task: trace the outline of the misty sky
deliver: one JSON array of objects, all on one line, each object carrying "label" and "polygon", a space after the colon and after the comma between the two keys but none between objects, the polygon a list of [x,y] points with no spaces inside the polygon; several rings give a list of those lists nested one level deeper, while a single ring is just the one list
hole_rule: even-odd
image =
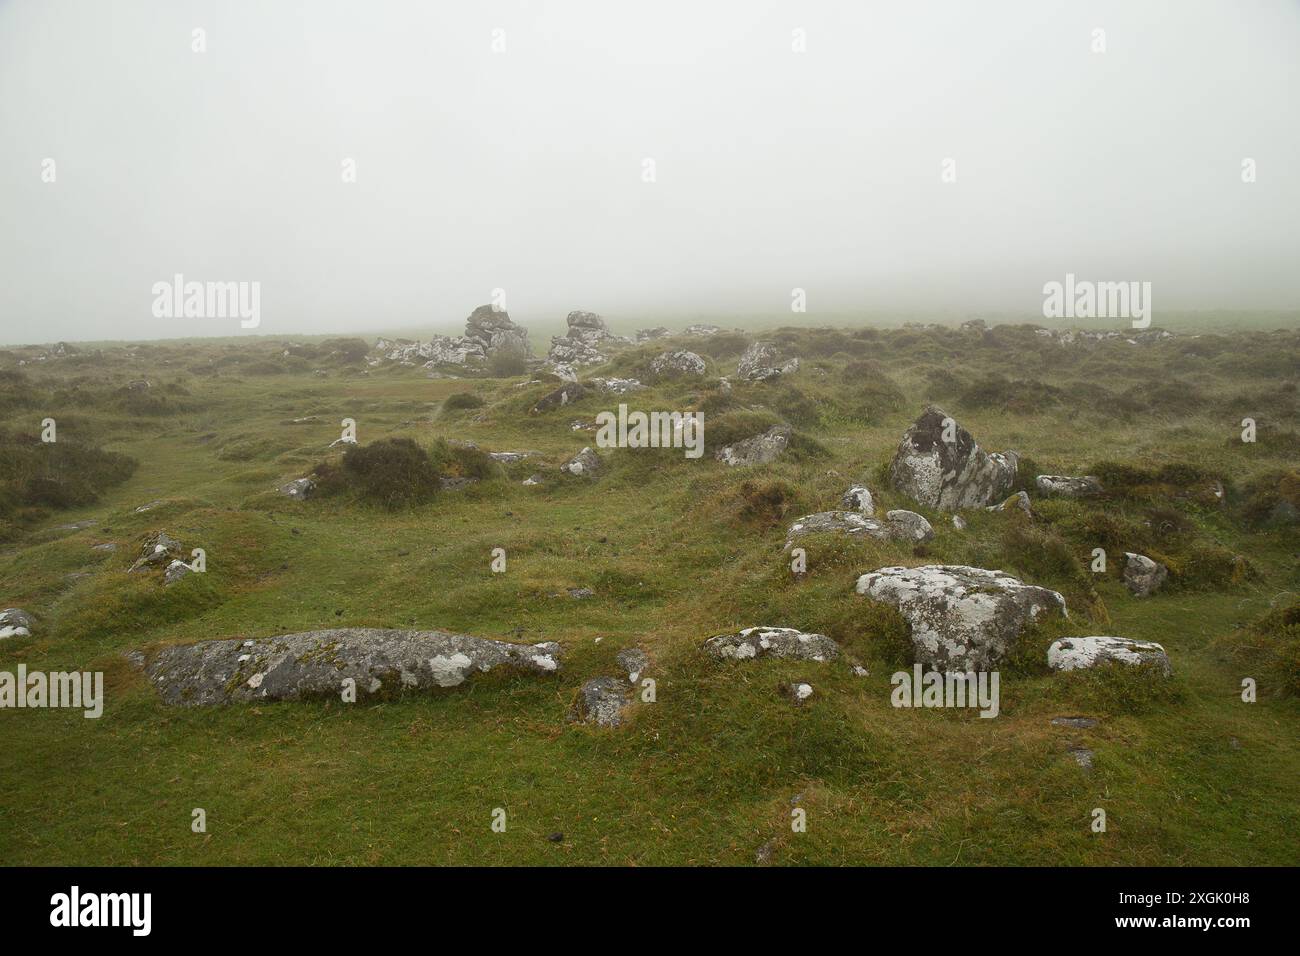
[{"label": "misty sky", "polygon": [[[1038,312],[1044,282],[1065,277],[1152,281],[1156,323],[1163,309],[1297,309],[1300,296],[1300,4],[1293,2],[715,2],[248,2],[244,0],[0,0],[0,342],[241,334],[237,319],[155,319],[151,286],[181,272],[188,280],[261,282],[261,335],[455,325],[502,287],[511,316],[527,325],[583,308],[619,318],[788,312],[792,287],[807,289],[808,313],[791,321],[870,309]],[[941,162],[955,158],[957,182],[941,183]],[[1257,161],[1257,182],[1241,182],[1244,157]],[[343,159],[355,159],[357,182],[342,183]],[[192,52],[194,28],[206,30],[206,53]],[[806,31],[806,53],[792,52],[793,30]],[[1096,27],[1105,29],[1106,53],[1091,52]],[[644,159],[654,159],[657,182],[643,182]],[[54,159],[56,181],[42,182],[43,161]],[[504,31],[505,52],[493,52],[494,30]]]}]

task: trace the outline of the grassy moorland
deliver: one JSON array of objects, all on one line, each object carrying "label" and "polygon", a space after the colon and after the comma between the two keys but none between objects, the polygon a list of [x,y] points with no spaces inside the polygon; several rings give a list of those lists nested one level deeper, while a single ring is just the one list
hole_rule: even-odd
[{"label": "grassy moorland", "polygon": [[[1297,673],[1297,494],[1300,333],[1290,329],[1184,335],[1156,343],[1058,343],[1027,328],[773,329],[760,333],[801,357],[800,371],[769,384],[721,386],[748,340],[734,333],[632,345],[585,374],[648,377],[648,359],[674,344],[698,351],[710,365],[703,379],[659,382],[629,397],[594,395],[542,416],[528,410],[558,383],[534,376],[433,378],[420,366],[368,365],[354,344],[316,340],[121,345],[57,355],[35,347],[0,351],[0,607],[23,607],[37,617],[32,636],[0,640],[0,670],[103,670],[107,701],[100,720],[61,710],[0,710],[0,864],[751,864],[760,846],[775,864],[1295,864],[1300,861],[1300,683]],[[1002,675],[1000,716],[891,707],[889,674],[909,664],[894,621],[852,593],[856,575],[885,565],[938,563],[1000,568],[1066,595],[1072,632],[1157,640],[1168,650],[1175,677],[1154,690],[1119,673],[1077,680],[1046,673],[1038,659],[1044,634]],[[337,626],[438,628],[517,642],[559,641],[563,668],[554,678],[488,676],[444,693],[349,705],[331,701],[181,709],[164,705],[122,653],[217,637],[257,637]],[[903,431],[929,401],[942,405],[989,450],[1017,449],[1031,494],[1033,474],[1100,474],[1108,494],[1091,502],[1034,500],[1034,514],[975,512],[964,531],[889,489],[882,475]],[[457,466],[438,438],[540,453],[413,505],[390,509],[344,493],[290,501],[275,489],[342,455],[326,448],[352,417],[362,444],[405,436]],[[608,450],[599,478],[570,479],[556,468],[595,437],[570,426],[622,401],[640,409],[703,410],[709,452],[695,462],[672,450]],[[794,517],[834,507],[852,482],[867,483],[879,506],[924,512],[937,532],[928,545],[809,538],[807,576],[792,576],[781,544]],[[827,633],[869,669],[770,661],[718,664],[699,652],[705,637],[759,623]],[[578,687],[633,645],[649,652],[658,700],[634,706],[624,727],[602,730],[565,721]],[[161,530],[207,553],[208,570],[164,588],[156,577],[125,574],[146,535]],[[713,447],[782,420],[797,430],[791,450],[771,466],[731,469],[712,458]],[[1119,579],[1123,550],[1142,551],[1169,565],[1169,583],[1150,599],[1132,598]],[[795,708],[776,688],[796,676],[816,686],[810,703]],[[1099,717],[1092,731],[1052,725],[1058,714]],[[36,440],[46,416],[58,424],[56,447]],[[807,809],[807,833],[791,832],[790,807]],[[1095,753],[1088,772],[1067,751],[1079,743]],[[1111,555],[1106,573],[1089,571],[1095,547]],[[491,573],[492,549],[506,549],[507,573]],[[1258,681],[1258,702],[1240,700],[1245,676]],[[207,833],[191,832],[191,810],[206,809]],[[1242,418],[1257,420],[1257,442],[1241,441]],[[1107,810],[1107,832],[1090,830],[1095,807]],[[506,832],[490,829],[493,808],[507,810]]]}]

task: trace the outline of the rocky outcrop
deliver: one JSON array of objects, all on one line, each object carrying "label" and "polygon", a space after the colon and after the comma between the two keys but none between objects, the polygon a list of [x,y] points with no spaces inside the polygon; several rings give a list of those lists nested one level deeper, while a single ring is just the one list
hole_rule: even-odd
[{"label": "rocky outcrop", "polygon": [[671,331],[665,327],[656,327],[652,328],[636,330],[635,337],[637,342],[649,341],[669,337],[672,335]]},{"label": "rocky outcrop", "polygon": [[793,433],[789,426],[776,425],[761,434],[721,448],[715,453],[715,458],[730,466],[748,466],[768,464],[776,460],[786,449]]},{"label": "rocky outcrop", "polygon": [[802,632],[793,628],[757,626],[743,629],[738,632],[711,637],[704,643],[704,650],[711,657],[722,660],[746,660],[765,656],[820,662],[836,660],[839,655],[838,645],[830,638],[822,634]]},{"label": "rocky outcrop", "polygon": [[560,466],[560,470],[564,473],[576,477],[585,476],[589,477],[598,474],[601,469],[600,459],[590,447],[585,447],[575,456]]},{"label": "rocky outcrop", "polygon": [[1041,495],[1048,496],[1074,498],[1095,496],[1101,494],[1103,490],[1099,480],[1093,476],[1078,477],[1051,475],[1038,475],[1035,480],[1036,488]]},{"label": "rocky outcrop", "polygon": [[789,550],[798,538],[815,533],[832,533],[873,538],[882,541],[896,540],[917,543],[931,540],[934,536],[933,529],[924,517],[909,511],[896,510],[888,512],[884,521],[851,511],[827,511],[801,517],[792,524],[787,533],[785,549]]},{"label": "rocky outcrop", "polygon": [[13,637],[25,637],[30,635],[34,626],[34,620],[30,614],[20,608],[7,608],[0,612],[0,640]]},{"label": "rocky outcrop", "polygon": [[1112,664],[1131,666],[1149,665],[1164,677],[1172,676],[1172,667],[1164,648],[1158,643],[1133,640],[1111,636],[1065,637],[1056,641],[1049,647],[1047,654],[1048,665],[1052,670],[1065,671],[1096,668]]},{"label": "rocky outcrop", "polygon": [[352,680],[357,700],[373,695],[436,690],[455,687],[477,674],[501,668],[527,674],[544,675],[558,670],[560,647],[554,643],[521,645],[440,631],[343,628],[298,633],[257,640],[216,640],[165,648],[146,667],[147,674],[166,704],[198,705],[340,697]]},{"label": "rocky outcrop", "polygon": [[475,309],[467,319],[465,335],[457,337],[435,335],[427,342],[380,338],[376,343],[369,364],[373,366],[388,362],[406,365],[420,365],[431,369],[441,365],[462,365],[480,363],[500,353],[508,353],[526,357],[529,353],[527,330],[513,322],[505,310],[495,311],[491,305],[484,305]]},{"label": "rocky outcrop", "polygon": [[743,380],[756,382],[767,381],[797,371],[799,367],[799,358],[793,358],[783,361],[779,358],[777,349],[768,343],[754,343],[746,349],[739,360],[736,375]]},{"label": "rocky outcrop", "polygon": [[1126,562],[1123,574],[1124,583],[1135,597],[1147,597],[1159,590],[1169,575],[1165,566],[1144,555],[1125,552]]},{"label": "rocky outcrop", "polygon": [[683,349],[677,349],[664,352],[652,360],[650,368],[652,373],[657,376],[668,377],[700,377],[705,374],[707,366],[704,360],[696,353]]},{"label": "rocky outcrop", "polygon": [[1003,572],[964,566],[941,565],[911,568],[889,567],[862,575],[856,585],[857,594],[894,606],[909,623],[916,662],[944,671],[990,670],[1013,649],[1023,632],[1042,616],[1066,615],[1065,601],[1058,592],[1026,584]]},{"label": "rocky outcrop", "polygon": [[974,507],[986,507],[1002,500],[1010,493],[1017,472],[1017,456],[1013,453],[988,453],[981,449],[969,433],[938,407],[930,406],[905,433],[892,462],[889,473],[892,486],[925,506],[950,511]]}]

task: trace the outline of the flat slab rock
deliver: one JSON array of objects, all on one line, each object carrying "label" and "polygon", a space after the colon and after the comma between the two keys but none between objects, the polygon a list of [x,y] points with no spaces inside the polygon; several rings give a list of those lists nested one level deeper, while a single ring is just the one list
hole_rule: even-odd
[{"label": "flat slab rock", "polygon": [[1114,663],[1132,666],[1151,665],[1163,676],[1172,676],[1172,666],[1162,645],[1154,642],[1139,641],[1113,636],[1066,637],[1056,641],[1048,648],[1047,659],[1050,668],[1057,671],[1068,671],[1095,668]]},{"label": "flat slab rock", "polygon": [[933,539],[934,533],[929,523],[923,516],[909,511],[895,510],[887,513],[885,520],[868,517],[856,511],[827,511],[804,516],[796,520],[788,530],[785,546],[787,550],[802,536],[817,533],[840,533],[850,536],[864,536],[883,541],[894,540],[924,542]]},{"label": "flat slab rock", "polygon": [[304,632],[257,640],[216,640],[164,648],[145,669],[165,703],[197,706],[242,702],[292,700],[339,696],[346,678],[355,680],[358,700],[377,692],[430,691],[457,686],[476,674],[501,668],[543,676],[559,669],[560,646],[554,642],[521,645],[448,632],[359,628],[343,628]]},{"label": "flat slab rock", "polygon": [[1001,571],[962,566],[931,565],[912,568],[887,567],[863,575],[857,580],[856,593],[895,606],[910,625],[915,661],[942,670],[991,670],[1015,645],[1023,631],[1043,614],[1067,616],[1065,600],[1058,592],[1025,583]]},{"label": "flat slab rock", "polygon": [[743,660],[765,656],[822,662],[834,660],[839,656],[839,647],[829,636],[802,632],[793,628],[757,626],[743,629],[739,632],[711,637],[704,644],[705,652],[716,659]]}]

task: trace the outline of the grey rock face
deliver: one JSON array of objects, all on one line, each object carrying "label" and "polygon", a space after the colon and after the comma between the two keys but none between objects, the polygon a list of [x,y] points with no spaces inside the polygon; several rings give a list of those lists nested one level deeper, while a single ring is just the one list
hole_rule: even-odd
[{"label": "grey rock face", "polygon": [[736,374],[740,379],[750,381],[767,381],[798,370],[800,361],[796,358],[783,361],[779,358],[777,349],[768,343],[754,343],[746,349],[739,360]]},{"label": "grey rock face", "polygon": [[32,616],[22,609],[16,608],[7,608],[0,612],[0,639],[30,636],[34,623]]},{"label": "grey rock face", "polygon": [[279,488],[279,493],[296,500],[303,500],[310,497],[315,488],[315,481],[307,476],[289,482]]},{"label": "grey rock face", "polygon": [[711,324],[703,323],[701,324],[692,324],[682,331],[684,335],[705,337],[715,335],[721,331],[720,327]]},{"label": "grey rock face", "polygon": [[1042,615],[1066,615],[1065,599],[1056,591],[1026,584],[1002,572],[964,566],[933,565],[914,568],[891,567],[864,574],[857,580],[856,593],[896,607],[909,624],[916,661],[946,672],[952,670],[990,671],[1014,646],[1025,629]]},{"label": "grey rock face", "polygon": [[1039,493],[1045,496],[1067,497],[1073,498],[1094,496],[1101,493],[1103,489],[1098,479],[1093,476],[1074,477],[1070,476],[1040,475],[1034,480]]},{"label": "grey rock face", "polygon": [[574,457],[560,466],[560,470],[564,473],[576,477],[597,475],[601,469],[600,459],[590,447],[586,447]]},{"label": "grey rock face", "polygon": [[631,688],[627,682],[617,677],[601,676],[586,681],[580,689],[571,719],[604,727],[616,727],[622,724],[624,711],[630,702]]},{"label": "grey rock face", "polygon": [[586,396],[588,391],[585,386],[576,382],[568,382],[561,386],[538,401],[531,411],[535,414],[543,413],[565,406]]},{"label": "grey rock face", "polygon": [[1158,643],[1132,640],[1113,636],[1066,637],[1056,641],[1049,647],[1047,654],[1048,665],[1052,670],[1065,671],[1094,668],[1114,663],[1131,666],[1150,665],[1160,674],[1167,677],[1172,675],[1172,667],[1163,646]]},{"label": "grey rock face", "polygon": [[358,628],[342,628],[299,633],[258,640],[215,640],[163,649],[147,667],[147,674],[166,704],[199,705],[339,697],[348,678],[355,681],[357,700],[381,692],[431,691],[457,686],[474,675],[500,668],[541,676],[558,670],[560,647],[554,643],[520,645],[447,632]]},{"label": "grey rock face", "polygon": [[796,706],[801,706],[812,698],[815,689],[809,681],[797,680],[789,683],[783,683],[780,687],[781,694]]},{"label": "grey rock face", "polygon": [[651,362],[651,370],[653,374],[663,376],[688,376],[699,377],[705,374],[707,366],[704,360],[698,354],[682,349],[676,349],[662,353]]},{"label": "grey rock face", "polygon": [[665,327],[655,327],[653,328],[637,330],[635,334],[636,341],[640,342],[669,337],[671,336],[670,330]]},{"label": "grey rock face", "polygon": [[777,459],[786,449],[793,433],[789,427],[784,425],[776,425],[761,434],[722,448],[715,454],[716,459],[725,463],[729,466],[751,466],[771,463]]},{"label": "grey rock face", "polygon": [[167,567],[172,561],[183,559],[186,555],[184,546],[165,532],[160,531],[148,538],[142,547],[140,556],[129,569],[128,573],[138,573]]},{"label": "grey rock face", "polygon": [[1124,582],[1133,595],[1139,597],[1147,597],[1159,590],[1167,578],[1169,572],[1165,566],[1143,555],[1125,552],[1126,563],[1123,575]]},{"label": "grey rock face", "polygon": [[855,511],[865,516],[870,517],[874,515],[874,500],[870,491],[864,486],[852,486],[841,496],[841,505],[844,510]]},{"label": "grey rock face", "polygon": [[578,310],[570,312],[566,318],[566,323],[569,329],[587,329],[608,333],[608,328],[604,318],[595,313]]},{"label": "grey rock face", "polygon": [[738,632],[711,637],[704,644],[704,651],[713,658],[728,660],[745,660],[765,656],[822,662],[835,660],[839,654],[838,645],[829,637],[819,634],[802,632],[791,628],[758,626],[746,628]]},{"label": "grey rock face", "polygon": [[484,356],[489,357],[499,352],[508,352],[524,355],[528,354],[527,330],[513,322],[505,310],[495,311],[491,305],[484,305],[476,308],[466,320],[466,331],[465,338],[478,345]]},{"label": "grey rock face", "polygon": [[556,337],[552,341],[546,359],[547,365],[553,368],[566,368],[573,369],[588,365],[597,365],[606,362],[608,357],[592,343],[580,338]]},{"label": "grey rock face", "polygon": [[[1009,494],[1016,476],[1017,457],[1014,453],[990,454],[982,450],[967,431],[959,426],[940,408],[931,405],[905,433],[891,464],[890,479],[892,486],[925,506],[950,511],[972,507],[986,507],[1001,500]],[[951,422],[951,428],[945,429],[945,421]],[[952,440],[945,442],[945,431]]]},{"label": "grey rock face", "polygon": [[830,511],[804,516],[796,520],[788,530],[785,547],[787,551],[799,537],[817,533],[840,533],[851,536],[864,536],[883,541],[892,540],[908,541],[916,543],[931,540],[934,535],[933,529],[924,517],[909,511],[890,511],[883,521],[850,511]]}]

